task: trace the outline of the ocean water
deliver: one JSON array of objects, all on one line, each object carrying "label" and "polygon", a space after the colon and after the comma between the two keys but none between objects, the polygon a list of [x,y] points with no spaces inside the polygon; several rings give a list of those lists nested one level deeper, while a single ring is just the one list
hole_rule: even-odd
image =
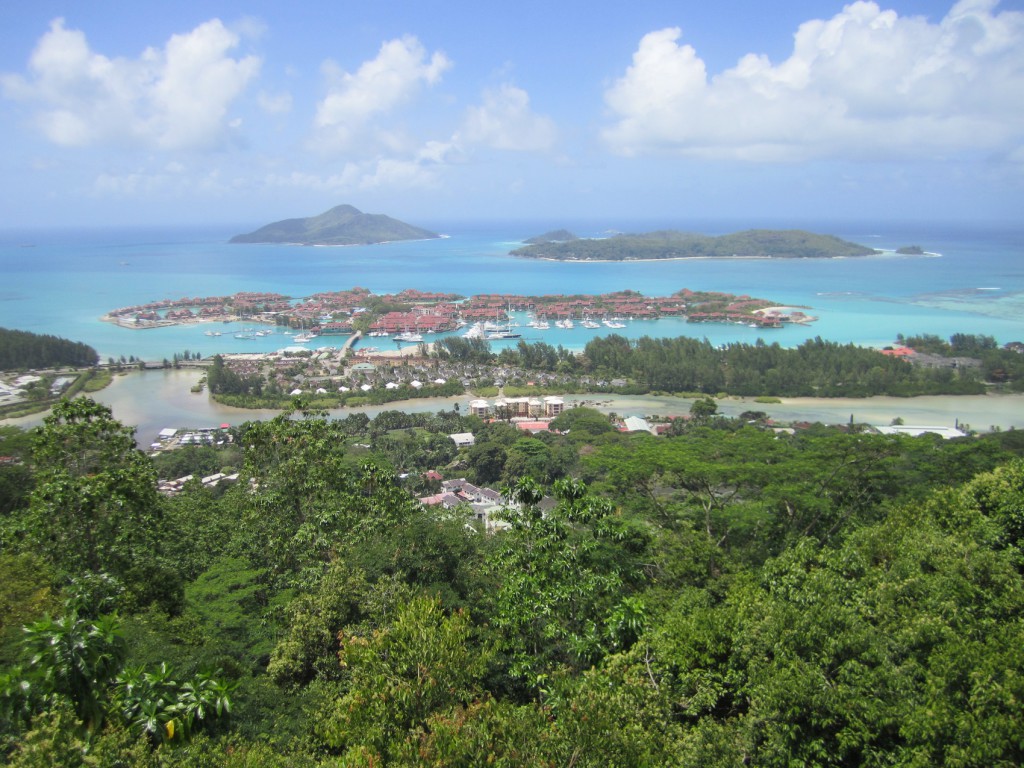
[{"label": "ocean water", "polygon": [[[832,234],[881,250],[916,244],[933,255],[824,260],[692,260],[628,263],[566,263],[525,260],[507,255],[523,239],[561,226],[585,237],[609,230],[644,231],[667,227],[716,234],[754,227],[781,228],[777,222],[535,222],[494,223],[415,222],[449,235],[439,240],[338,248],[267,245],[228,245],[230,235],[254,228],[256,224],[214,229],[124,229],[0,231],[0,326],[56,335],[92,344],[103,358],[125,355],[156,361],[187,349],[207,356],[217,352],[270,351],[289,345],[290,337],[277,334],[253,340],[234,339],[242,324],[200,324],[161,329],[128,330],[98,320],[111,309],[167,298],[232,294],[239,291],[276,291],[293,297],[360,286],[381,294],[409,288],[460,293],[592,294],[632,288],[646,295],[667,295],[684,288],[720,291],[769,299],[781,305],[800,306],[820,319],[813,324],[766,331],[738,325],[688,324],[681,320],[634,321],[616,332],[628,337],[688,335],[717,343],[766,341],[794,347],[811,336],[878,347],[892,343],[896,335],[974,333],[993,335],[1000,343],[1024,339],[1024,224],[979,225],[794,222],[784,226]],[[538,330],[523,328],[524,338],[580,350],[592,336],[610,333],[610,329],[590,330]],[[365,343],[387,348],[396,342],[369,338]],[[204,336],[212,328],[224,333],[219,338]]]}]

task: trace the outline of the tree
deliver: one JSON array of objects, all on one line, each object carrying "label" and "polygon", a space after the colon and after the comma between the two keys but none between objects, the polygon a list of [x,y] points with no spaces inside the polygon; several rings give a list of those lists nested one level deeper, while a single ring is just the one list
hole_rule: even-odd
[{"label": "tree", "polygon": [[120,670],[125,659],[126,647],[119,622],[115,616],[108,614],[93,618],[80,616],[76,610],[71,610],[61,617],[54,619],[48,617],[27,626],[25,644],[30,656],[30,671],[38,682],[42,695],[60,695],[70,700],[83,726],[90,732],[95,732],[102,724],[106,714],[107,690]]},{"label": "tree", "polygon": [[634,542],[626,527],[613,516],[611,504],[590,495],[584,483],[567,478],[554,483],[558,506],[542,514],[539,505],[543,497],[539,487],[529,478],[521,478],[505,491],[511,503],[502,516],[511,528],[503,533],[486,569],[499,585],[494,594],[493,625],[502,630],[511,676],[534,688],[539,686],[547,675],[562,666],[577,670],[587,667],[617,643],[611,635],[619,630],[616,612],[633,587],[643,580],[630,545]]},{"label": "tree", "polygon": [[696,422],[705,422],[717,413],[718,409],[717,404],[713,399],[707,397],[697,400],[691,405],[690,414]]},{"label": "tree", "polygon": [[156,491],[156,477],[149,459],[135,447],[132,430],[113,419],[110,409],[87,398],[59,401],[38,434],[34,452],[37,480],[23,523],[28,543],[61,573],[72,575],[106,572],[122,579],[141,603],[156,599],[174,601],[180,597],[180,583],[162,564],[158,544],[162,515],[161,501]]},{"label": "tree", "polygon": [[550,429],[561,432],[569,432],[575,441],[586,441],[603,434],[615,431],[608,417],[595,409],[584,407],[577,407],[564,411],[550,423]]},{"label": "tree", "polygon": [[415,597],[400,609],[391,625],[368,634],[344,630],[338,635],[340,663],[350,676],[347,690],[332,708],[321,728],[327,743],[360,754],[369,751],[386,759],[405,739],[410,730],[433,714],[473,700],[479,695],[479,685],[491,654],[486,648],[472,643],[475,634],[468,614],[460,612],[446,616],[438,600],[428,597]]}]

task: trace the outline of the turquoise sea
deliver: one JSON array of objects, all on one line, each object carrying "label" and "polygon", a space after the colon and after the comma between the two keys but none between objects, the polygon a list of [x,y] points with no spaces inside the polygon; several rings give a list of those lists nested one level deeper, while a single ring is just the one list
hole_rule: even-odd
[{"label": "turquoise sea", "polygon": [[[227,244],[231,235],[256,228],[259,222],[213,229],[109,229],[0,232],[0,326],[56,335],[92,344],[103,357],[125,355],[156,361],[180,352],[270,351],[288,345],[290,337],[277,334],[252,340],[234,339],[242,325],[205,324],[135,331],[100,322],[99,317],[114,308],[168,298],[230,294],[239,291],[275,291],[295,297],[361,285],[379,294],[407,288],[461,293],[575,294],[632,289],[647,295],[668,295],[682,288],[723,291],[769,299],[781,305],[809,307],[817,323],[768,331],[736,325],[693,325],[680,320],[634,321],[616,332],[628,337],[688,335],[718,343],[763,339],[792,347],[812,336],[879,347],[892,343],[897,333],[950,335],[959,332],[993,335],[1000,343],[1024,339],[1024,224],[874,223],[711,221],[632,222],[414,222],[448,235],[440,240],[340,248]],[[526,260],[507,255],[523,239],[562,226],[581,236],[595,236],[611,230],[634,232],[670,228],[717,234],[755,227],[804,229],[831,234],[884,251],[915,244],[934,256],[893,255],[841,260],[691,260],[635,263],[562,263]],[[593,335],[611,333],[607,328],[589,331],[578,326],[573,330],[524,331],[524,337],[580,350]],[[224,335],[210,338],[204,332],[216,328]],[[375,346],[394,345],[393,341],[373,339]]]}]

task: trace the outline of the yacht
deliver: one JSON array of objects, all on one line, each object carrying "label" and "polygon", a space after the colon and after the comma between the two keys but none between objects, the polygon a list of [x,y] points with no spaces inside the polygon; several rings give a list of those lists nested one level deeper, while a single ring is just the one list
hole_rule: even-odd
[{"label": "yacht", "polygon": [[493,331],[487,333],[486,338],[488,340],[508,340],[521,338],[521,334],[513,331],[512,331],[510,327],[506,329]]},{"label": "yacht", "polygon": [[462,338],[471,339],[485,338],[485,333],[484,326],[480,323],[474,323],[466,332],[462,334]]},{"label": "yacht", "polygon": [[417,343],[423,341],[423,337],[421,334],[409,331],[404,331],[404,332],[397,334],[393,337],[396,342],[408,342]]}]

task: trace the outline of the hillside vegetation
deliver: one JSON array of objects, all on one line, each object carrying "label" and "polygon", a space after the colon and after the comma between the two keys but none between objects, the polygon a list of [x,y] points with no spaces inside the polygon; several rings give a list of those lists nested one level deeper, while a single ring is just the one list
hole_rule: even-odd
[{"label": "hillside vegetation", "polygon": [[[272,767],[401,766],[683,766],[1020,765],[1024,760],[1019,711],[1024,695],[1024,538],[1024,446],[1019,431],[953,440],[888,436],[818,426],[778,435],[754,413],[730,420],[698,405],[665,436],[618,432],[606,416],[587,408],[571,409],[552,422],[557,433],[524,434],[511,424],[448,412],[356,414],[332,421],[308,411],[233,429],[231,445],[152,460],[133,447],[132,433],[103,406],[81,398],[59,404],[33,440],[16,431],[0,432],[0,452],[15,459],[0,466],[0,759],[10,766]],[[416,499],[442,490],[435,473],[505,490],[488,528],[468,505],[427,507]],[[176,497],[156,493],[156,478],[173,460],[174,472],[239,472],[235,485],[207,487],[194,478]],[[458,450],[448,434],[471,431],[476,445]]]},{"label": "hillside vegetation", "polygon": [[828,235],[821,235],[799,230],[749,230],[715,237],[669,230],[640,234],[622,234],[602,239],[576,239],[565,241],[546,240],[511,251],[513,255],[558,260],[589,260],[612,261],[684,258],[824,258],[857,257],[875,254],[875,250]]},{"label": "hillside vegetation", "polygon": [[67,366],[92,366],[98,362],[98,355],[94,348],[86,344],[51,335],[43,335],[25,331],[0,328],[0,370],[13,370]]}]

